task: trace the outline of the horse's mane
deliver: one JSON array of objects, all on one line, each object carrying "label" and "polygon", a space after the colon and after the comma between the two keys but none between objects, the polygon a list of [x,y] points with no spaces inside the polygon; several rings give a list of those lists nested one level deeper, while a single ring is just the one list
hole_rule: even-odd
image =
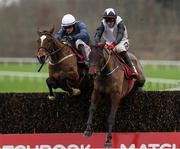
[{"label": "horse's mane", "polygon": [[52,36],[50,32],[46,30],[44,30],[40,33],[45,34],[47,34]]}]

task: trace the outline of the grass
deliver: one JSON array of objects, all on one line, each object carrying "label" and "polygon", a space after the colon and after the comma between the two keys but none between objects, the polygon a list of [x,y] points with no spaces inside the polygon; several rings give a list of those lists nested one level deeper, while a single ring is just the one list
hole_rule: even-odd
[{"label": "grass", "polygon": [[145,75],[146,77],[159,78],[171,79],[175,79],[180,80],[180,68],[176,67],[167,67],[163,66],[165,67],[161,66],[157,67],[149,66],[145,66],[144,69]]},{"label": "grass", "polygon": [[[14,77],[4,76],[0,76],[0,92],[48,92],[48,89],[46,84],[46,80],[45,78],[21,77]],[[145,66],[144,68],[145,76],[148,77],[155,78],[174,79],[180,80],[180,68],[174,67],[157,67]],[[9,71],[26,72],[37,73],[38,74],[37,70],[39,69],[40,65],[41,64],[10,64],[6,65],[4,64],[0,64],[0,72],[3,71]],[[171,88],[180,87],[180,84],[173,84],[155,83],[147,82],[144,87],[144,90],[159,90]],[[41,73],[48,73],[47,65],[46,65],[42,68]],[[60,91],[60,89],[59,89],[55,91]]]},{"label": "grass", "polygon": [[44,78],[40,78],[34,79],[35,78],[15,77],[5,77],[2,79],[0,79],[0,84],[2,84],[2,86],[0,86],[0,92],[47,92],[48,90],[47,86],[46,85],[45,79]]}]

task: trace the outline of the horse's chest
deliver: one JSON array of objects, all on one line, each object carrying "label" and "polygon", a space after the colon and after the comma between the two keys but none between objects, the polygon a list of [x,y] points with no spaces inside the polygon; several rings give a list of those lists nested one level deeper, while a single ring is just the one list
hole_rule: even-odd
[{"label": "horse's chest", "polygon": [[117,88],[117,82],[115,80],[111,79],[104,79],[100,78],[102,79],[97,79],[95,82],[95,88],[100,92],[109,94],[110,93],[116,90]]}]

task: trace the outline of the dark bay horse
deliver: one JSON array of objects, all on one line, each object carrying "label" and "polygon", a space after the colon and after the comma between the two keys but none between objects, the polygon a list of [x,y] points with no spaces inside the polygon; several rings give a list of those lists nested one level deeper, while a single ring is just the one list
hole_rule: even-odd
[{"label": "dark bay horse", "polygon": [[39,37],[38,38],[37,42],[38,46],[37,57],[39,61],[42,65],[45,63],[46,59],[49,59],[48,69],[49,71],[49,76],[46,81],[47,85],[49,89],[49,94],[48,98],[52,100],[55,98],[53,91],[53,89],[60,88],[68,92],[71,96],[75,96],[80,94],[81,92],[80,88],[82,88],[82,83],[86,78],[87,80],[87,74],[88,70],[81,67],[78,67],[78,63],[77,65],[78,60],[75,53],[73,51],[72,47],[66,43],[59,41],[53,37],[54,27],[47,31],[37,31]]},{"label": "dark bay horse", "polygon": [[90,65],[95,68],[90,68],[90,73],[95,73],[91,70],[96,70],[96,75],[94,82],[94,87],[93,92],[91,98],[91,104],[89,108],[89,116],[88,118],[86,130],[85,129],[84,135],[88,137],[92,135],[92,123],[93,115],[100,100],[102,100],[102,94],[105,95],[110,98],[111,104],[110,111],[107,122],[108,124],[108,131],[106,140],[105,145],[106,148],[112,147],[112,141],[111,143],[112,135],[112,130],[115,120],[115,116],[120,103],[121,103],[122,98],[124,97],[132,90],[133,86],[137,89],[141,87],[142,87],[145,82],[145,79],[142,68],[136,57],[132,54],[129,53],[130,56],[138,72],[138,75],[137,80],[128,78],[128,77],[125,72],[127,72],[124,70],[128,67],[122,62],[124,61],[119,61],[119,60],[115,54],[107,49],[103,46],[101,47],[94,48],[90,54]]}]

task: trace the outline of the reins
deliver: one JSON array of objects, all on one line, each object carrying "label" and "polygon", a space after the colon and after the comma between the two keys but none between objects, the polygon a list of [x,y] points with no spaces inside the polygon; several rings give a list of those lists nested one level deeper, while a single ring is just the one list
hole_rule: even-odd
[{"label": "reins", "polygon": [[104,66],[102,67],[100,71],[102,72],[105,68],[109,62],[111,57],[111,55],[107,52],[107,48],[106,50],[107,55],[108,53],[108,58]]},{"label": "reins", "polygon": [[40,72],[46,61],[48,57],[46,56],[44,63],[43,62],[38,70],[38,72]]},{"label": "reins", "polygon": [[54,65],[58,64],[71,57],[75,55],[76,54],[72,54],[68,55],[64,57],[57,62],[56,63],[52,63],[50,60],[49,63],[50,65]]},{"label": "reins", "polygon": [[[108,64],[110,60],[112,55],[111,54],[111,53],[107,52],[108,49],[106,48],[104,49],[105,51],[108,55],[108,60],[107,58],[106,62],[100,70],[100,72],[101,72],[105,69]],[[109,76],[110,75],[114,72],[119,68],[121,64],[117,66],[113,69],[113,70],[106,74],[104,75]],[[113,50],[112,53],[113,54],[118,58],[119,61],[119,57],[116,56],[118,56]]]}]

